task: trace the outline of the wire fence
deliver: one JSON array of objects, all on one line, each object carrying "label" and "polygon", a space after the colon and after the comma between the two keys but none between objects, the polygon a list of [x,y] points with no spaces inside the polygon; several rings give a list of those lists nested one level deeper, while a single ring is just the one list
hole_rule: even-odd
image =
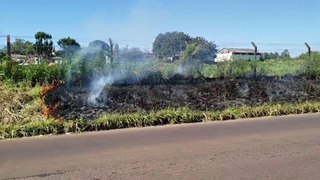
[{"label": "wire fence", "polygon": [[[285,49],[289,50],[290,54],[293,56],[297,56],[308,51],[304,43],[304,42],[297,43],[297,42],[292,43],[282,42],[254,42],[258,47],[258,51],[263,53],[264,52],[275,52],[282,53]],[[153,41],[133,39],[119,39],[115,38],[114,42],[118,43],[120,47],[129,47],[127,48],[137,47],[143,50],[152,51],[152,47]],[[252,46],[250,42],[215,42],[219,49],[226,48],[247,48],[252,49]],[[17,39],[22,39],[27,41],[34,42],[36,37],[27,35],[10,35],[11,42],[13,42]],[[89,38],[78,38],[77,41],[80,45],[84,47],[88,46],[88,44],[97,39]],[[0,49],[6,48],[6,40],[7,36],[0,33]],[[320,51],[320,43],[311,42],[309,44],[313,51]],[[59,48],[56,42],[63,37],[53,37],[52,39],[57,50]]]}]

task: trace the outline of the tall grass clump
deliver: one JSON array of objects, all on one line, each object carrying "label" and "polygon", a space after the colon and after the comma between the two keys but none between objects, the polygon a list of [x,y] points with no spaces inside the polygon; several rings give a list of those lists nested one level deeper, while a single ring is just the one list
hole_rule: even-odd
[{"label": "tall grass clump", "polygon": [[51,65],[51,66],[45,63],[40,64],[20,65],[16,63],[9,60],[6,60],[0,64],[0,80],[3,81],[11,81],[15,83],[24,82],[28,83],[30,86],[34,86],[37,84],[50,83],[55,80],[64,80],[66,75],[66,72],[68,68],[66,64],[59,64]]},{"label": "tall grass clump", "polygon": [[304,76],[308,77],[312,79],[319,79],[320,75],[320,60],[315,59],[307,60],[292,59],[288,60],[277,60],[255,61],[236,61],[226,62],[214,64],[203,64],[200,69],[202,76],[208,78],[248,78],[254,76],[254,72],[256,69],[256,75],[261,76],[278,77],[280,78],[288,75],[293,76]]},{"label": "tall grass clump", "polygon": [[307,60],[302,63],[301,68],[302,68],[301,75],[305,76],[310,79],[315,79],[319,80],[320,78],[320,59],[310,59],[312,60]]}]

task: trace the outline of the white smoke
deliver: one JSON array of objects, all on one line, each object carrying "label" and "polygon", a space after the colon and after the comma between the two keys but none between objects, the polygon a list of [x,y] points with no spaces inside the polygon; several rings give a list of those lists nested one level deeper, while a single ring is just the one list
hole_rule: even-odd
[{"label": "white smoke", "polygon": [[179,65],[176,71],[177,74],[184,76],[188,76],[189,75],[188,71],[184,66],[180,65]]},{"label": "white smoke", "polygon": [[101,97],[106,98],[103,93],[104,88],[108,85],[110,85],[114,82],[114,78],[111,76],[107,76],[109,77],[101,77],[96,80],[93,81],[91,86],[90,89],[88,97],[88,102],[90,105],[97,106],[105,106],[104,102],[105,100],[106,99],[101,99]]},{"label": "white smoke", "polygon": [[[139,67],[139,75],[135,75],[133,69],[128,69],[124,67],[127,65],[120,66],[112,69],[110,73],[106,74],[96,74],[96,76],[92,77],[90,81],[91,81],[91,85],[89,87],[88,97],[88,101],[89,105],[99,107],[107,107],[108,93],[107,87],[118,83],[133,84],[139,82],[145,78],[148,78],[154,74],[151,73],[158,72],[152,68],[154,66],[154,62],[150,64],[141,69]],[[177,74],[181,75],[185,77],[189,77],[194,69],[195,70],[197,66],[188,64],[184,64],[178,66],[175,72],[168,77],[171,78]]]},{"label": "white smoke", "polygon": [[105,88],[115,83],[116,82],[126,78],[126,77],[123,73],[122,73],[115,74],[111,74],[94,78],[92,78],[88,96],[88,103],[93,106],[104,107],[108,106],[107,105],[106,103],[107,99],[107,90],[105,90]]},{"label": "white smoke", "polygon": [[[198,70],[200,68],[199,63],[185,63],[183,64],[179,64],[179,66],[177,68],[175,73],[179,75],[182,75],[183,77],[187,77],[191,76],[193,71]],[[196,62],[196,60],[192,60],[194,61]]]},{"label": "white smoke", "polygon": [[[157,60],[153,59],[149,59],[148,63],[139,64],[134,64],[118,63],[114,65],[110,64],[107,64],[102,67],[94,67],[99,69],[96,69],[88,80],[90,81],[87,100],[88,105],[98,107],[106,108],[108,104],[108,87],[115,84],[119,83],[132,84],[139,82],[144,79],[150,77],[152,81],[154,73],[158,73],[157,66]],[[94,54],[97,50],[90,48],[83,48],[78,52],[78,56],[71,61],[74,65],[73,69],[70,69],[69,76],[72,77],[71,70],[77,72],[82,66],[79,65],[81,60],[87,63],[82,64],[86,66],[94,61],[90,54]],[[173,76],[178,74],[186,77],[190,76],[193,70],[197,67],[193,64],[180,64],[175,71],[170,74],[169,78],[173,77]]]}]

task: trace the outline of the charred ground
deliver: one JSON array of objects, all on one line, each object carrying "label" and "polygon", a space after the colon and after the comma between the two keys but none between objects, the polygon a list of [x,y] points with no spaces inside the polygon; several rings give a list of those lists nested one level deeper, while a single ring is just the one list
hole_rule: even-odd
[{"label": "charred ground", "polygon": [[105,113],[119,113],[146,112],[159,110],[169,108],[187,107],[193,110],[206,111],[210,111],[221,110],[232,107],[239,107],[245,105],[252,106],[256,106],[267,103],[294,103],[308,101],[316,101],[320,99],[320,83],[315,80],[311,80],[301,77],[286,76],[281,78],[269,77],[230,79],[202,79],[186,78],[182,76],[175,76],[169,79],[165,80],[150,76],[138,82],[128,79],[126,79],[105,87],[98,97],[99,106],[88,104],[88,87],[70,86],[66,84],[55,89],[50,90],[46,95],[44,99],[46,105],[57,108],[51,116],[58,119],[92,119]]}]

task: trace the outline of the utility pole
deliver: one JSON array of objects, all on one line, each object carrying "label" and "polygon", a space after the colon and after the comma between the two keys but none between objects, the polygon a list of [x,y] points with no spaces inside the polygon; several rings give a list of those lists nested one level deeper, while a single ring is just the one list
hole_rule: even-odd
[{"label": "utility pole", "polygon": [[254,52],[255,60],[258,58],[256,58],[257,52],[257,47],[255,43],[253,42],[251,42],[251,43],[254,48]]},{"label": "utility pole", "polygon": [[10,35],[7,35],[7,54],[9,58],[10,60],[11,58],[11,46],[10,39]]},{"label": "utility pole", "polygon": [[308,54],[310,58],[311,56],[311,48],[308,44],[308,43],[305,42],[305,44],[308,50]]},{"label": "utility pole", "polygon": [[109,39],[110,53],[110,63],[113,64],[114,58],[114,43],[110,37]]},{"label": "utility pole", "polygon": [[[257,60],[256,56],[258,51],[257,48],[256,44],[253,42],[251,42],[251,43],[254,48],[254,60]],[[255,64],[254,62],[253,73],[253,77],[256,78],[257,76],[256,62]]]}]

